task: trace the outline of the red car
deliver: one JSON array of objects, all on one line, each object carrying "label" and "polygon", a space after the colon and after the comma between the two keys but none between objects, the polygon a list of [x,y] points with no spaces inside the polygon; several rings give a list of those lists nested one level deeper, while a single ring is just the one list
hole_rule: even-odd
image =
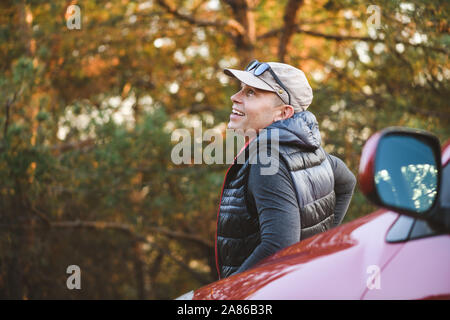
[{"label": "red car", "polygon": [[383,208],[373,213],[302,241],[284,249],[262,261],[250,270],[210,284],[182,296],[177,299],[377,299],[450,299],[450,170],[448,165],[450,157],[450,142],[441,150],[438,139],[425,131],[394,127],[386,129],[373,135],[367,142],[363,150],[360,164],[359,181],[363,193],[373,202]]}]

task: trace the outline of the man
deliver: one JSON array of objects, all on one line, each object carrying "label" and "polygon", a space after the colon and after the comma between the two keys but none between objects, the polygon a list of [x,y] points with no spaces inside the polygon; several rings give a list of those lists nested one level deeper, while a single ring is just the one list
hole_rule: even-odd
[{"label": "man", "polygon": [[216,238],[216,263],[219,279],[242,272],[252,267],[263,259],[288,246],[313,235],[327,230],[341,223],[348,208],[356,181],[355,177],[341,160],[325,153],[321,146],[321,139],[317,121],[313,114],[306,110],[312,101],[312,90],[303,72],[292,66],[276,62],[262,63],[254,60],[243,70],[225,69],[224,73],[241,81],[241,90],[231,97],[233,104],[228,129],[253,130],[258,133],[257,138],[250,141],[243,150],[247,153],[252,143],[258,142],[261,131],[272,132],[277,129],[278,137],[279,167],[275,174],[267,175],[261,174],[264,165],[258,162],[251,164],[247,156],[244,164],[233,163],[228,170],[224,180],[218,212]]}]

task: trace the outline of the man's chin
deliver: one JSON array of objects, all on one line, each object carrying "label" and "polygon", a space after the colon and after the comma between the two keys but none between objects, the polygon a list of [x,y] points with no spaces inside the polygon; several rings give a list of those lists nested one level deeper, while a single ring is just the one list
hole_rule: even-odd
[{"label": "man's chin", "polygon": [[230,121],[227,126],[227,128],[231,130],[235,130],[239,128],[238,127]]}]

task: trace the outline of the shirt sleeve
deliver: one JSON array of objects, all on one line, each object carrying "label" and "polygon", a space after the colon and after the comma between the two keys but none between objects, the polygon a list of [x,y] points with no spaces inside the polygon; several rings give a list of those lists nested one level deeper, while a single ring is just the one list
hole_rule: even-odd
[{"label": "shirt sleeve", "polygon": [[334,176],[335,184],[334,188],[336,196],[336,201],[334,215],[335,215],[334,222],[334,226],[338,226],[342,222],[344,218],[352,198],[354,189],[356,184],[356,179],[354,175],[348,168],[344,162],[340,159],[334,156],[327,154],[327,156],[332,168]]},{"label": "shirt sleeve", "polygon": [[261,170],[264,166],[260,164],[251,164],[250,168],[247,191],[248,199],[254,205],[257,212],[260,226],[261,238],[260,243],[234,274],[242,272],[252,267],[263,259],[275,253],[281,249],[300,241],[300,215],[295,191],[290,174],[284,162],[280,160],[278,171],[272,175],[267,175],[261,174]]}]

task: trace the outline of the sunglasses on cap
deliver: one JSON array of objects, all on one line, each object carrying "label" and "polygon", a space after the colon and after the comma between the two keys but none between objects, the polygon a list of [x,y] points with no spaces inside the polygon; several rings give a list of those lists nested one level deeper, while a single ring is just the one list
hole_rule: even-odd
[{"label": "sunglasses on cap", "polygon": [[268,70],[277,83],[287,92],[289,101],[288,102],[289,106],[291,102],[291,98],[289,92],[278,77],[277,76],[268,63],[260,62],[259,61],[255,59],[250,62],[245,69],[245,71],[251,72],[256,76],[258,77]]}]

